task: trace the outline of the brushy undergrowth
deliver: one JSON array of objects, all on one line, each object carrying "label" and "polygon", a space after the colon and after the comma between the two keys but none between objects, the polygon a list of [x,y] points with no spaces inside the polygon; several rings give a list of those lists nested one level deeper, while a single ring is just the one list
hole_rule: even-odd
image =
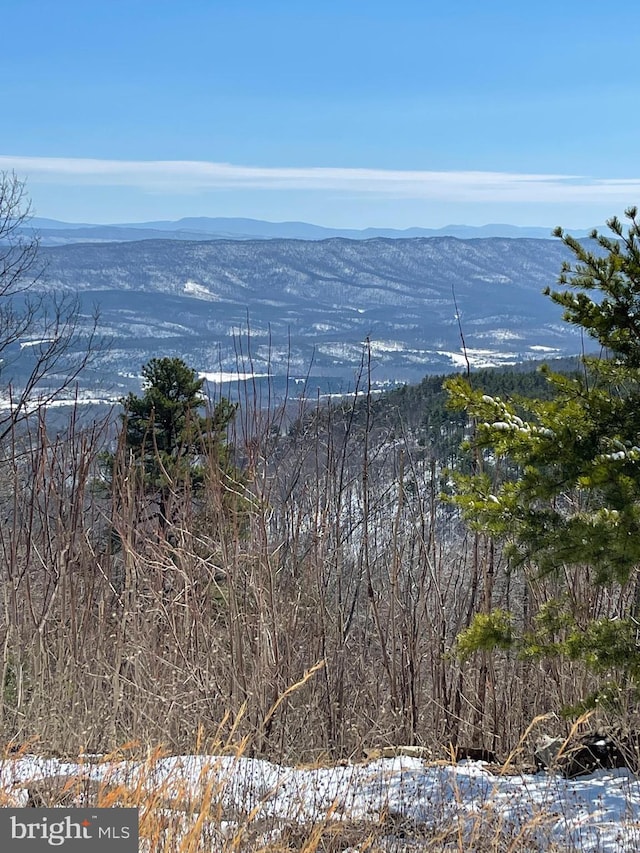
[{"label": "brushy undergrowth", "polygon": [[[311,823],[265,815],[262,807],[237,815],[204,780],[197,797],[176,779],[151,786],[160,756],[147,745],[163,744],[163,754],[233,755],[267,759],[281,765],[330,766],[403,744],[421,749],[426,760],[446,761],[451,748],[481,747],[513,765],[525,751],[520,736],[534,716],[546,714],[546,733],[568,735],[572,724],[555,712],[587,694],[590,674],[557,658],[542,665],[507,650],[494,657],[481,651],[464,663],[455,654],[455,639],[478,614],[504,607],[522,628],[569,583],[576,604],[594,615],[611,613],[620,604],[590,584],[587,571],[560,580],[515,578],[505,573],[500,550],[486,537],[465,530],[455,510],[440,501],[443,473],[440,462],[399,427],[374,423],[364,387],[358,401],[337,409],[321,405],[267,411],[247,399],[238,409],[221,466],[219,442],[198,459],[198,484],[185,475],[163,484],[161,520],[157,500],[105,423],[83,426],[77,411],[65,430],[52,434],[43,415],[27,432],[14,433],[0,456],[0,592],[0,733],[5,745],[30,744],[29,751],[74,761],[83,753],[149,770],[83,792],[97,804],[138,804],[148,851],[401,849],[527,851],[545,827],[548,815],[524,816],[515,834],[488,805],[469,821],[438,814],[428,825],[408,823],[382,811],[369,821],[325,815]],[[635,724],[634,697],[617,694],[615,708],[597,710]],[[104,447],[111,447],[109,478],[104,477]],[[627,602],[634,589],[621,586],[618,600]]]}]

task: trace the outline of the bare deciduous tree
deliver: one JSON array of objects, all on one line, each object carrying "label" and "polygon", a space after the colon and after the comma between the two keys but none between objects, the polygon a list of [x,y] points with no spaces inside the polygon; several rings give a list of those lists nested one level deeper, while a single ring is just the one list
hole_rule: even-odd
[{"label": "bare deciduous tree", "polygon": [[0,402],[0,441],[35,408],[39,408],[74,386],[83,368],[87,366],[98,348],[96,333],[97,314],[87,318],[82,316],[78,297],[74,294],[47,294],[44,279],[44,267],[40,260],[38,236],[29,227],[31,208],[24,181],[13,173],[0,171]]}]

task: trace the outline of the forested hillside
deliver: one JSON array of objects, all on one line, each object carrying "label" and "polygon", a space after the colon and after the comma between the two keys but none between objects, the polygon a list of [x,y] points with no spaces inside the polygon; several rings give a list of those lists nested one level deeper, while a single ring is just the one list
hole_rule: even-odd
[{"label": "forested hillside", "polygon": [[363,342],[369,339],[373,358],[372,384],[379,388],[389,383],[420,381],[425,374],[444,373],[464,365],[458,320],[462,323],[469,360],[474,368],[580,353],[582,345],[579,335],[563,327],[559,308],[542,296],[543,287],[554,280],[568,250],[557,240],[490,238],[466,240],[438,236],[433,238],[349,240],[215,240],[203,241],[151,240],[123,243],[86,243],[39,250],[46,272],[39,283],[50,293],[75,293],[85,316],[99,315],[99,330],[112,342],[109,351],[96,360],[102,384],[131,387],[131,370],[159,353],[187,359],[198,371],[268,375],[281,391],[288,378],[334,393],[350,390],[361,359]]}]

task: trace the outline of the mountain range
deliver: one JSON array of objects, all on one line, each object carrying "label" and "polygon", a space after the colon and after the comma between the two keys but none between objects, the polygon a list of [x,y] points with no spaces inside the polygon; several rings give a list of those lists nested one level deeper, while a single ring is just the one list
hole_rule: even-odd
[{"label": "mountain range", "polygon": [[[579,353],[583,344],[576,331],[562,321],[561,309],[541,292],[555,282],[568,252],[560,240],[523,238],[484,238],[465,240],[449,237],[294,240],[273,237],[267,240],[197,240],[149,239],[144,241],[80,243],[40,248],[48,293],[77,292],[85,318],[99,308],[101,333],[112,343],[98,358],[92,381],[116,397],[138,383],[141,365],[153,356],[179,355],[200,371],[223,381],[251,376],[259,383],[267,376],[281,390],[288,386],[338,393],[353,387],[354,378],[368,358],[364,346],[368,340],[373,387],[421,380],[422,376],[473,366],[489,366]],[[35,349],[22,342],[25,358]]]},{"label": "mountain range", "polygon": [[[402,230],[389,228],[344,229],[330,228],[302,222],[274,222],[245,218],[224,218],[190,217],[174,221],[158,221],[103,225],[60,222],[52,219],[36,218],[31,220],[28,227],[39,235],[41,244],[52,246],[80,242],[136,241],[146,239],[206,240],[217,239],[251,240],[256,239],[287,239],[320,240],[337,237],[362,240],[380,237],[401,238],[450,236],[465,239],[496,237],[524,237],[545,239],[551,236],[551,228],[537,227],[520,227],[503,224],[492,224],[481,226],[451,225],[437,229],[415,227]],[[587,232],[578,230],[574,236],[585,236]]]}]

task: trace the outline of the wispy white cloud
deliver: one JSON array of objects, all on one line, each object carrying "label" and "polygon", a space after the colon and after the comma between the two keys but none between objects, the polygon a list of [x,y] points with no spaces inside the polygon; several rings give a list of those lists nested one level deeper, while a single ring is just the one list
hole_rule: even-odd
[{"label": "wispy white cloud", "polygon": [[422,171],[319,167],[260,167],[198,161],[134,161],[75,158],[35,157],[0,155],[0,170],[13,170],[33,183],[49,183],[70,186],[122,186],[151,192],[188,193],[218,189],[244,189],[329,191],[350,194],[373,194],[393,198],[410,198],[457,202],[537,202],[558,203],[620,200],[626,203],[640,191],[640,178],[613,179],[571,175],[477,171]]}]

